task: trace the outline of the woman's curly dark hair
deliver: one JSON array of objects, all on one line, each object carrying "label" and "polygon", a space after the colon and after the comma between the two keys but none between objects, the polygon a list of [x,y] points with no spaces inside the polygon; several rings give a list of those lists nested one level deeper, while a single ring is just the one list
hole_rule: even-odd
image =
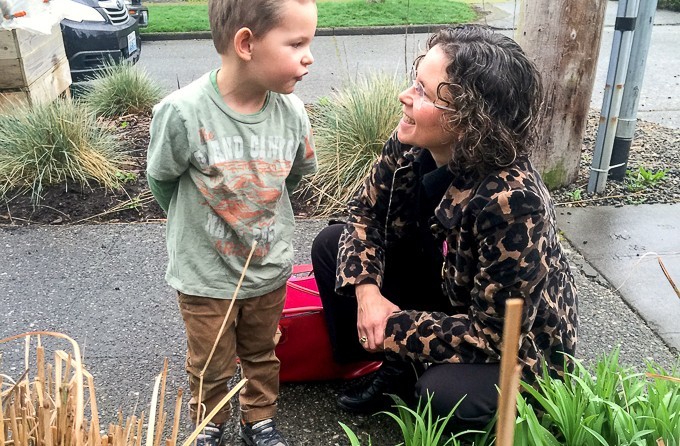
[{"label": "woman's curly dark hair", "polygon": [[[535,136],[535,125],[542,100],[542,89],[540,76],[535,66],[526,56],[518,44],[511,39],[480,25],[466,25],[442,29],[427,41],[427,50],[438,45],[449,59],[446,69],[448,80],[437,87],[437,97],[454,111],[447,111],[443,114],[444,128],[459,136],[452,151],[452,166],[485,173],[510,165],[519,157],[528,155]],[[415,60],[416,70],[419,60]]]}]

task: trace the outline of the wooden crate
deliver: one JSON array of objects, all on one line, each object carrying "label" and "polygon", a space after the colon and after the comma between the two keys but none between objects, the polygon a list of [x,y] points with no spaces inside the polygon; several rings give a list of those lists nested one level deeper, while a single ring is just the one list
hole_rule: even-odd
[{"label": "wooden crate", "polygon": [[68,89],[71,83],[70,68],[66,56],[60,26],[56,24],[50,35],[35,34],[21,29],[9,30],[0,30],[0,107],[13,106],[18,103],[34,104],[48,102],[53,100]]}]

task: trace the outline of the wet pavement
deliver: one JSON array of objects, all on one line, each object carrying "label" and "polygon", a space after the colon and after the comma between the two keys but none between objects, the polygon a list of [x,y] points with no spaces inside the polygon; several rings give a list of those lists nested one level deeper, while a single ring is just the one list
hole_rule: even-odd
[{"label": "wet pavement", "polygon": [[[34,330],[54,330],[70,335],[81,345],[87,369],[94,375],[101,419],[106,423],[114,420],[119,409],[127,416],[145,410],[149,413],[154,377],[162,370],[164,357],[170,359],[165,406],[172,407],[178,388],[187,388],[183,366],[185,346],[184,331],[174,292],[163,280],[166,260],[163,224],[111,224],[105,225],[0,228],[0,248],[3,254],[0,269],[0,308],[0,338]],[[580,325],[577,357],[588,364],[619,347],[621,362],[641,370],[649,359],[669,369],[678,357],[610,285],[577,250],[566,243],[567,254],[574,271],[580,298]],[[347,440],[338,423],[343,422],[356,431],[371,434],[374,446],[392,446],[400,442],[396,424],[384,415],[370,417],[350,415],[336,409],[334,400],[346,382],[301,383],[281,386],[279,424],[295,445],[321,446],[348,445]],[[325,225],[326,221],[300,220],[295,233],[296,263],[308,263],[312,239]],[[16,379],[23,371],[23,342],[0,345],[0,372]],[[231,423],[229,445],[238,445],[235,418]],[[43,338],[43,346],[66,349],[65,343]],[[180,439],[192,430],[184,411]],[[577,233],[593,233],[594,222],[586,222]],[[659,280],[652,288],[667,286],[667,282]],[[585,208],[584,219],[589,211],[597,208]],[[619,261],[622,270],[628,263]]]},{"label": "wet pavement", "polygon": [[[660,266],[659,259],[676,285],[680,285],[680,205],[655,204],[616,207],[558,208],[558,225],[563,234],[583,256],[588,263],[603,277],[670,347],[680,350],[680,296],[676,292]],[[589,296],[580,295],[582,300]]]}]

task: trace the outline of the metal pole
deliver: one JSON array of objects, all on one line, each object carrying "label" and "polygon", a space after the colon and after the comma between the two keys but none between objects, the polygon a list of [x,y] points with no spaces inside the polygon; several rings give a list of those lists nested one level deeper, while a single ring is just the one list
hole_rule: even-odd
[{"label": "metal pole", "polygon": [[611,155],[609,177],[615,180],[622,180],[625,176],[630,150],[635,131],[637,114],[645,70],[647,57],[651,39],[654,18],[658,0],[640,0],[639,7],[630,56],[621,106],[620,115]]},{"label": "metal pole", "polygon": [[619,114],[632,41],[639,0],[619,0],[614,36],[602,108],[588,186],[588,192],[602,193],[605,189],[607,177],[609,171],[612,148]]}]

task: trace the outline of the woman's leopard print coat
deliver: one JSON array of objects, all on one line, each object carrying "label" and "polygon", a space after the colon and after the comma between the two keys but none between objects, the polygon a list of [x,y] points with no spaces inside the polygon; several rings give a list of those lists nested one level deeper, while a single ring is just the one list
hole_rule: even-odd
[{"label": "woman's leopard print coat", "polygon": [[[523,369],[523,379],[532,383],[541,372],[544,360],[551,375],[562,376],[565,362],[570,368],[571,360],[562,354],[574,355],[577,338],[577,298],[572,274],[559,242],[552,202],[543,181],[527,159],[518,159],[513,165],[483,177],[470,173],[457,173],[431,219],[433,235],[442,242],[443,288],[457,312],[450,314],[403,310],[388,318],[384,350],[416,361],[440,363],[486,363],[500,361],[505,299],[516,297],[524,299],[519,356]],[[415,230],[418,217],[414,210],[417,177],[411,167],[414,160],[423,149],[402,145],[394,135],[385,145],[382,155],[373,167],[363,186],[349,205],[350,219],[340,241],[336,289],[347,293],[355,284],[372,283],[381,286],[387,248],[395,241]]]}]

